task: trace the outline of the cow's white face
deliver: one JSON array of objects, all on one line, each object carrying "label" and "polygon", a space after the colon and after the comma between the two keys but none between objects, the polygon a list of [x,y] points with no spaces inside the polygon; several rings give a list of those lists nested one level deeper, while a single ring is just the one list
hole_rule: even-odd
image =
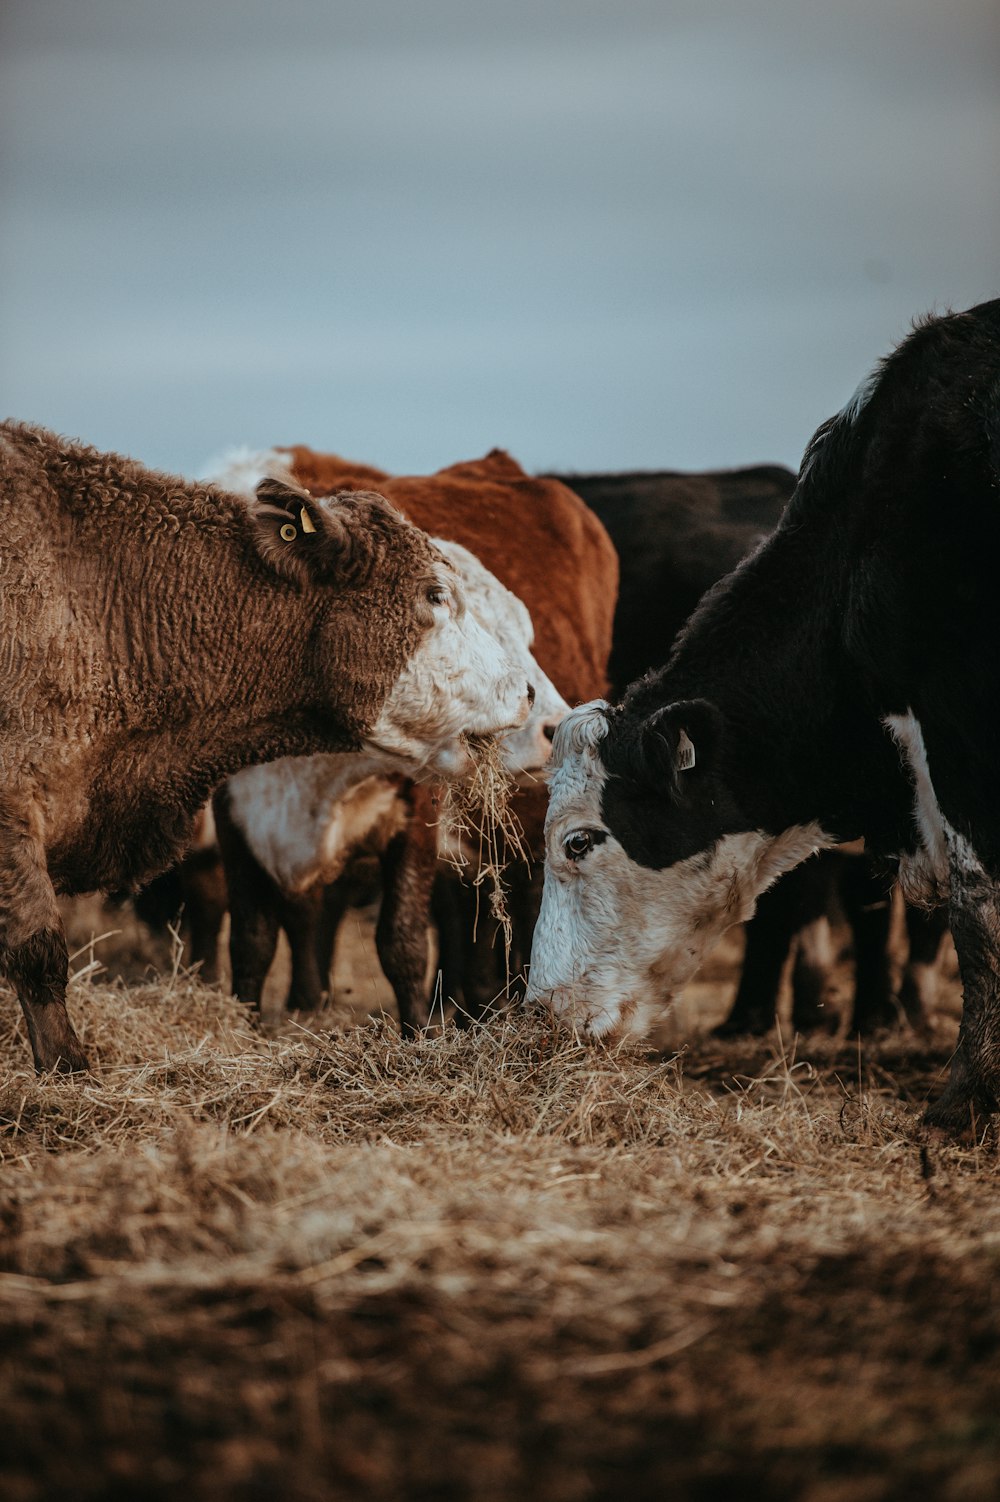
[{"label": "cow's white face", "polygon": [[552,739],[557,725],[570,708],[532,655],[534,629],[530,613],[522,601],[502,584],[468,549],[457,543],[434,538],[437,546],[454,565],[464,585],[468,607],[480,623],[500,644],[516,667],[534,687],[535,695],[530,714],[522,726],[503,735],[500,741],[503,765],[512,775],[536,773],[546,765],[551,755]]},{"label": "cow's white face", "polygon": [[[556,733],[546,828],[546,867],[541,910],[533,941],[527,1000],[547,1002],[557,1016],[594,1039],[620,1033],[645,1034],[695,972],[710,948],[731,925],[751,917],[757,896],[783,872],[829,841],[816,826],[790,829],[777,836],[754,830],[708,837],[702,847],[666,865],[645,864],[628,854],[624,843],[634,845],[619,807],[604,796],[610,778],[599,751],[609,728],[605,705],[597,700],[570,713]],[[650,801],[649,818],[656,819],[664,810]]]},{"label": "cow's white face", "polygon": [[391,690],[378,717],[365,737],[366,747],[401,758],[414,769],[445,777],[461,777],[472,763],[465,738],[498,736],[524,725],[530,713],[535,691],[525,674],[467,608],[464,585],[453,567],[443,560],[427,591],[428,629]]}]

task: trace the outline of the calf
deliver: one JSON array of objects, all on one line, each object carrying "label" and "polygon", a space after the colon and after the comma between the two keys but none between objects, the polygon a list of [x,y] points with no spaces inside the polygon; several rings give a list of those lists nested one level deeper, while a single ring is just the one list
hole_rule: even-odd
[{"label": "calf", "polygon": [[147,470],[132,460],[71,443],[35,426],[0,423],[0,575],[4,628],[0,659],[0,968],[16,985],[38,1069],[82,1070],[88,1063],[65,1010],[67,954],[55,891],[116,890],[139,882],[167,865],[182,850],[194,816],[218,781],[246,764],[289,754],[366,748],[434,770],[465,765],[465,733],[498,733],[523,722],[529,711],[529,685],[465,610],[461,584],[437,548],[383,499],[368,492],[319,504],[298,486],[266,480],[252,501]]},{"label": "calf", "polygon": [[816,850],[859,837],[897,867],[906,894],[930,905],[947,902],[964,988],[964,1013],[948,1088],[926,1114],[930,1124],[962,1132],[996,1109],[1000,1095],[1000,834],[992,785],[1000,709],[991,667],[1000,646],[992,568],[1000,539],[1000,301],[923,323],[862,385],[846,408],[817,431],[806,453],[795,494],[774,534],[701,602],[665,669],[635,684],[617,710],[598,702],[572,713],[557,733],[547,830],[546,886],[533,948],[529,993],[594,1035],[644,1028],[654,1009],[685,984],[716,937],[752,912],[756,898],[780,875]]}]

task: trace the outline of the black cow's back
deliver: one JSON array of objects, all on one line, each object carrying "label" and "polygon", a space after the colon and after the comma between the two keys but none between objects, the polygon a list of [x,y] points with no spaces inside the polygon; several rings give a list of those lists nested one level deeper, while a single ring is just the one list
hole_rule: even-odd
[{"label": "black cow's back", "polygon": [[704,592],[728,572],[775,527],[797,480],[793,472],[777,464],[704,472],[648,471],[600,474],[569,474],[557,476],[580,496],[601,519],[619,554],[621,575],[609,674],[615,697],[647,670],[665,664],[675,637]]}]

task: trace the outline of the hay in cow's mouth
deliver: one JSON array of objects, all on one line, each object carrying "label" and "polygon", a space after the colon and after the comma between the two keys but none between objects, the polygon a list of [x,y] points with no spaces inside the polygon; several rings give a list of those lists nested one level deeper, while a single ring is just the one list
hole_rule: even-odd
[{"label": "hay in cow's mouth", "polygon": [[470,754],[473,769],[466,780],[448,783],[442,803],[439,824],[443,858],[472,883],[476,893],[476,927],[479,919],[479,893],[484,883],[489,882],[489,911],[503,932],[507,981],[512,941],[512,923],[502,874],[511,860],[528,859],[521,824],[510,803],[516,784],[503,764],[501,742],[495,737],[465,735],[462,739]]}]

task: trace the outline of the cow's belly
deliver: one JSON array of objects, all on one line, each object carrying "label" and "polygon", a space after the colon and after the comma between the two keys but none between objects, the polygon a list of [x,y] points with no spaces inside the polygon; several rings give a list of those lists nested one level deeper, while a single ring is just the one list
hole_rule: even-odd
[{"label": "cow's belly", "polygon": [[95,890],[115,893],[136,890],[183,856],[193,840],[195,822],[205,802],[205,789],[197,779],[161,780],[155,783],[142,779],[132,767],[118,776],[117,764],[109,758],[102,775],[73,778],[68,772],[39,798],[44,824],[46,857],[50,876],[58,892],[75,893]]},{"label": "cow's belly", "polygon": [[130,810],[126,817],[120,809],[91,807],[83,824],[65,831],[47,846],[48,872],[57,891],[70,894],[94,891],[117,893],[135,891],[182,857],[191,844],[197,810],[155,807],[145,810]]},{"label": "cow's belly", "polygon": [[343,755],[299,758],[248,769],[229,780],[230,810],[254,857],[283,891],[300,894],[318,882],[330,882],[340,875],[351,855],[364,849],[380,850],[405,823],[408,812],[398,777],[367,773],[368,759]]}]

